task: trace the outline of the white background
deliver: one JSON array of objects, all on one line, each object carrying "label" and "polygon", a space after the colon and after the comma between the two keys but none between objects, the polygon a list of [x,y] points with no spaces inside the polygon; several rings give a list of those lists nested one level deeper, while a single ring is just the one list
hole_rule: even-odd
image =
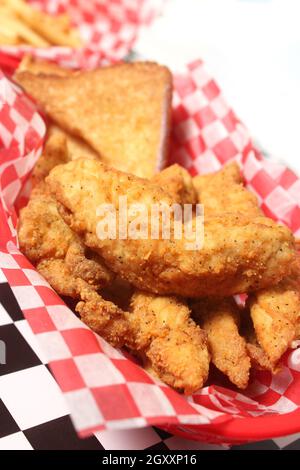
[{"label": "white background", "polygon": [[163,15],[157,19],[151,28],[143,31],[134,49],[144,57],[166,64],[174,70],[179,69],[181,65],[200,57],[205,61],[224,92],[226,99],[246,125],[263,150],[279,160],[286,163],[300,174],[300,0],[167,0]]}]

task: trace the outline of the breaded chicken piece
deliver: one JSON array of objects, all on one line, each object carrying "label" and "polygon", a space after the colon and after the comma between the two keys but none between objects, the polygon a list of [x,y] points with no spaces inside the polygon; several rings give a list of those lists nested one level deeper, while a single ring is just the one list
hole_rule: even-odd
[{"label": "breaded chicken piece", "polygon": [[132,297],[131,306],[131,312],[128,314],[132,331],[132,341],[127,345],[132,349],[145,356],[145,361],[159,378],[169,385],[178,390],[182,390],[186,394],[190,394],[196,391],[204,385],[208,375],[210,358],[207,347],[206,335],[194,322],[190,317],[190,311],[187,305],[174,297],[158,296],[137,291]]},{"label": "breaded chicken piece", "polygon": [[61,138],[65,139],[66,143],[67,150],[68,160],[74,160],[78,158],[100,159],[100,155],[95,151],[85,142],[80,138],[74,136],[52,123],[48,127],[48,136],[57,136],[57,138]]},{"label": "breaded chicken piece", "polygon": [[97,254],[91,253],[87,259],[88,252],[76,234],[72,232],[62,219],[58,212],[56,202],[49,193],[46,185],[42,181],[32,192],[28,205],[21,210],[18,227],[18,234],[20,249],[59,294],[77,298],[75,286],[75,281],[77,277],[84,279],[88,284],[97,288],[106,284],[112,279],[112,274]]},{"label": "breaded chicken piece", "polygon": [[300,303],[299,280],[292,278],[286,278],[277,285],[271,288],[261,290],[250,296],[247,301],[257,338],[257,341],[266,353],[273,367],[275,368],[282,355],[291,345],[292,341],[296,338],[300,313]]},{"label": "breaded chicken piece", "polygon": [[195,188],[193,184],[193,179],[186,169],[181,166],[177,164],[173,164],[155,175],[151,180],[151,181],[160,186],[168,192],[172,198],[174,202],[184,204],[193,204],[197,203],[197,194]]},{"label": "breaded chicken piece", "polygon": [[96,253],[90,252],[83,244],[76,234],[72,232],[59,215],[55,201],[48,192],[46,184],[41,182],[32,192],[28,205],[21,211],[18,230],[19,241],[21,250],[36,267],[39,273],[45,278],[58,294],[70,297],[80,301],[77,305],[76,309],[83,317],[97,315],[98,328],[96,330],[105,339],[115,346],[120,346],[124,345],[129,326],[124,313],[113,304],[104,300],[95,290],[102,288],[111,282],[114,276]]},{"label": "breaded chicken piece", "polygon": [[[245,216],[229,215],[225,217],[206,218],[204,226],[204,244],[201,249],[187,250],[187,239],[176,239],[171,229],[170,239],[133,239],[129,237],[125,239],[100,239],[97,235],[99,219],[96,214],[98,208],[103,204],[110,204],[118,208],[119,196],[127,196],[127,203],[144,203],[149,212],[155,203],[163,203],[168,207],[172,206],[173,201],[164,191],[149,181],[109,168],[98,161],[79,159],[53,169],[47,179],[53,195],[62,206],[61,213],[68,225],[83,238],[85,244],[104,258],[105,262],[115,272],[138,288],[155,293],[164,294],[174,294],[190,297],[197,297],[213,295],[224,296],[258,289],[276,283],[289,273],[295,256],[292,233],[286,228],[278,225],[268,219],[268,224],[264,224],[264,218],[250,219]],[[127,221],[126,228],[132,222],[134,218]],[[191,222],[195,225],[195,219]]]},{"label": "breaded chicken piece", "polygon": [[82,320],[85,323],[94,331],[100,335],[111,344],[115,347],[121,347],[129,341],[131,334],[130,325],[124,311],[112,302],[104,300],[102,296],[89,286],[86,282],[77,277],[76,288],[81,300],[76,306],[75,310],[79,313]]},{"label": "breaded chicken piece", "polygon": [[79,139],[72,137],[54,125],[50,125],[48,129],[46,140],[43,151],[32,171],[31,176],[31,181],[33,187],[42,182],[49,173],[56,165],[64,163],[77,158],[88,158],[95,159],[99,158],[96,153],[89,146]]},{"label": "breaded chicken piece", "polygon": [[[276,287],[271,286],[250,296],[248,302],[257,338],[252,334],[252,340],[248,342],[248,351],[253,361],[265,368],[274,372],[279,369],[275,365],[297,335],[297,320],[300,316],[300,283],[290,277],[284,280]],[[214,174],[194,178],[194,183],[201,201],[204,205],[204,213],[214,215],[229,212],[245,213],[251,217],[256,218],[262,214],[255,196],[248,191],[242,186],[238,166],[234,164],[229,164],[220,171]],[[264,217],[262,221],[266,223],[268,219]],[[292,273],[295,279],[297,274]]]},{"label": "breaded chicken piece", "polygon": [[231,382],[241,389],[245,389],[248,385],[250,369],[250,360],[247,351],[245,339],[239,335],[240,314],[239,309],[233,299],[226,298],[221,300],[205,299],[201,301],[196,301],[193,305],[193,317],[196,321],[203,329],[207,333],[209,350],[210,351],[213,364],[230,379]]},{"label": "breaded chicken piece", "polygon": [[98,153],[103,161],[111,166],[148,178],[152,177],[156,170],[164,166],[168,151],[172,89],[172,76],[167,68],[150,62],[122,63],[92,71],[81,71],[65,77],[51,74],[38,74],[27,72],[16,72],[15,79],[35,100],[51,119],[70,134],[80,137]]},{"label": "breaded chicken piece", "polygon": [[205,216],[221,215],[230,212],[234,213],[237,212],[245,214],[249,217],[258,217],[262,215],[256,196],[247,190],[243,185],[240,170],[236,163],[231,163],[226,165],[218,172],[201,176],[197,176],[193,178],[193,183],[198,195],[199,202],[204,205],[204,212]]},{"label": "breaded chicken piece", "polygon": [[62,134],[49,132],[42,154],[38,160],[33,170],[31,175],[31,179],[33,187],[45,179],[45,178],[54,167],[59,164],[65,163],[69,160],[66,137]]},{"label": "breaded chicken piece", "polygon": [[208,353],[206,335],[191,319],[189,309],[185,303],[173,297],[156,296],[138,291],[134,293],[131,302],[130,311],[125,311],[111,302],[103,299],[94,291],[89,288],[86,291],[82,285],[80,288],[82,301],[75,307],[83,321],[92,329],[113,344],[118,346],[125,345],[135,355],[141,358],[147,370],[151,369],[152,373],[166,383],[179,391],[190,394],[202,387],[208,376],[210,358]]},{"label": "breaded chicken piece", "polygon": [[252,366],[256,369],[261,370],[267,370],[274,374],[280,371],[280,365],[274,366],[269,359],[267,355],[258,342],[251,317],[248,308],[244,308],[241,317],[241,335],[245,338],[246,342],[247,352],[251,361]]}]

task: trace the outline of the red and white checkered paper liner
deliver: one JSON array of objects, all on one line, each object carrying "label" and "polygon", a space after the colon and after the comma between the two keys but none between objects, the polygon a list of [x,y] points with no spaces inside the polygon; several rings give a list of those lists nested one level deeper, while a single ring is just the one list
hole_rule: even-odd
[{"label": "red and white checkered paper liner", "polygon": [[[0,189],[2,204],[0,208],[1,239],[0,268],[8,281],[25,316],[46,355],[55,377],[68,403],[74,424],[81,436],[86,436],[97,430],[130,428],[158,425],[189,438],[217,442],[240,442],[300,431],[300,349],[285,354],[283,370],[276,377],[265,371],[256,372],[247,391],[243,394],[224,386],[210,385],[188,398],[180,395],[164,384],[157,381],[119,351],[113,348],[84,325],[49,286],[16,247],[15,228],[15,200],[40,152],[45,129],[42,121],[32,105],[3,75],[0,80],[0,136],[1,142]],[[173,124],[172,137],[172,160],[181,163],[193,174],[210,172],[218,169],[232,158],[238,161],[250,189],[256,193],[265,212],[272,217],[286,223],[299,237],[300,233],[300,181],[292,171],[271,160],[265,160],[254,147],[246,129],[226,103],[217,85],[207,72],[202,62],[198,60],[188,65],[182,73],[174,76]]]},{"label": "red and white checkered paper liner", "polygon": [[20,59],[25,53],[44,59],[56,62],[63,66],[78,68],[92,68],[102,63],[108,59],[111,61],[123,59],[131,49],[136,39],[140,29],[150,24],[155,17],[161,12],[164,0],[29,0],[33,7],[54,15],[67,12],[73,24],[78,30],[79,34],[83,41],[84,47],[77,50],[69,47],[55,47],[37,48],[30,46],[0,46],[0,51],[16,59]]}]

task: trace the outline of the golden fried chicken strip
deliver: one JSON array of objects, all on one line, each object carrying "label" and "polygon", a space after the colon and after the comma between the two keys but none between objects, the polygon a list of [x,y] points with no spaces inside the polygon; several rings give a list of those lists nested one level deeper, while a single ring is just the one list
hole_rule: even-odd
[{"label": "golden fried chicken strip", "polygon": [[163,381],[174,388],[186,394],[190,394],[202,387],[206,380],[208,375],[210,357],[207,348],[206,334],[193,321],[190,317],[190,311],[185,303],[173,297],[156,296],[138,291],[133,294],[130,311],[125,311],[110,301],[105,300],[87,286],[85,290],[85,283],[78,281],[81,285],[79,289],[82,301],[77,304],[76,309],[85,323],[92,329],[114,345],[120,346],[125,345],[134,354],[141,358],[146,368]]},{"label": "golden fried chicken strip", "polygon": [[231,382],[241,389],[245,389],[248,385],[250,369],[250,360],[247,353],[246,342],[239,334],[240,312],[234,300],[230,298],[225,298],[221,300],[205,299],[193,303],[193,317],[196,321],[204,330],[207,334],[209,349],[213,364],[222,372],[227,375]]},{"label": "golden fried chicken strip", "polygon": [[88,144],[78,137],[74,136],[52,123],[48,127],[48,136],[56,136],[57,139],[65,139],[66,143],[67,151],[67,161],[74,160],[78,158],[100,159],[99,154],[92,149]]},{"label": "golden fried chicken strip", "polygon": [[31,179],[33,187],[39,183],[44,180],[51,170],[53,168],[57,165],[62,163],[66,163],[69,160],[66,137],[62,134],[49,132],[42,154],[38,160],[33,170],[31,175]]},{"label": "golden fried chicken strip", "polygon": [[175,297],[157,296],[138,291],[133,294],[131,305],[131,311],[128,316],[133,333],[131,342],[127,346],[145,356],[146,364],[166,383],[178,390],[183,390],[185,394],[191,394],[203,386],[208,376],[210,358],[207,347],[206,335],[194,322],[190,317],[190,311],[187,304]]},{"label": "golden fried chicken strip", "polygon": [[[290,277],[282,281],[278,286],[266,288],[259,292],[250,295],[248,302],[257,338],[257,342],[252,334],[252,341],[248,341],[248,351],[253,361],[268,370],[277,371],[276,364],[282,355],[297,336],[297,320],[300,316],[300,283]],[[200,200],[204,205],[204,214],[219,214],[229,212],[240,212],[245,213],[252,217],[257,218],[262,214],[255,196],[248,191],[242,185],[238,166],[234,164],[228,164],[220,171],[214,174],[197,177],[193,179]],[[292,266],[292,276],[297,277]]]},{"label": "golden fried chicken strip", "polygon": [[266,353],[273,367],[275,367],[281,357],[284,353],[291,345],[292,341],[296,338],[297,330],[300,314],[300,303],[299,280],[292,278],[286,278],[277,285],[271,288],[261,290],[249,296],[247,302],[253,322],[258,342]]},{"label": "golden fried chicken strip", "polygon": [[113,303],[104,299],[82,279],[78,278],[76,282],[76,288],[81,300],[76,306],[76,311],[80,314],[82,321],[88,325],[92,330],[99,334],[112,345],[116,347],[121,347],[128,342],[128,338],[131,336],[130,325],[126,317],[126,313],[120,308]]},{"label": "golden fried chicken strip", "polygon": [[[170,239],[134,239],[130,238],[100,239],[97,235],[99,219],[97,209],[103,204],[110,204],[114,207],[118,207],[120,196],[126,196],[128,204],[135,203],[143,203],[150,213],[153,204],[163,203],[170,208],[173,202],[169,195],[151,182],[107,167],[99,161],[79,159],[53,169],[47,179],[52,192],[62,207],[62,215],[71,228],[83,238],[85,244],[100,254],[113,271],[140,289],[161,294],[174,294],[190,297],[214,295],[224,296],[261,288],[277,282],[290,272],[291,264],[295,256],[292,233],[286,228],[279,226],[270,220],[265,225],[264,218],[250,219],[241,215],[228,215],[224,217],[206,218],[204,228],[204,246],[200,249],[188,250],[186,238],[176,240],[171,229]],[[126,228],[135,219],[129,219]]]},{"label": "golden fried chicken strip", "polygon": [[205,216],[221,215],[230,212],[234,213],[237,212],[245,214],[249,217],[260,217],[262,213],[259,207],[256,196],[248,191],[243,185],[239,167],[236,163],[231,163],[226,165],[218,172],[201,176],[197,176],[193,178],[193,183],[198,195],[198,199],[204,206],[204,212]]},{"label": "golden fried chicken strip", "polygon": [[124,345],[129,326],[123,312],[111,303],[104,300],[95,290],[103,287],[111,282],[114,275],[109,271],[96,253],[90,253],[80,240],[77,235],[72,232],[59,215],[55,201],[48,192],[45,183],[40,183],[33,191],[28,205],[21,211],[18,231],[20,247],[23,253],[35,264],[37,269],[45,278],[58,294],[80,300],[76,308],[83,318],[97,314],[98,327],[96,330],[108,341],[115,346]]},{"label": "golden fried chicken strip", "polygon": [[173,164],[155,175],[151,180],[153,183],[157,184],[167,191],[175,202],[183,204],[195,204],[197,201],[197,194],[195,188],[193,184],[193,179],[186,169],[181,166],[177,164]]},{"label": "golden fried chicken strip", "polygon": [[252,366],[256,369],[263,370],[267,370],[275,374],[280,370],[280,365],[274,367],[274,364],[272,364],[267,355],[258,342],[251,317],[248,308],[245,308],[241,317],[241,332],[246,341],[246,345],[248,354],[250,358]]},{"label": "golden fried chicken strip", "polygon": [[112,273],[106,267],[98,255],[93,253],[87,258],[88,253],[77,235],[73,233],[58,213],[56,202],[49,193],[46,185],[42,181],[32,192],[28,205],[21,210],[18,227],[18,234],[20,249],[37,268],[59,294],[77,298],[75,283],[77,277],[81,278],[95,288],[102,287],[112,279]]},{"label": "golden fried chicken strip", "polygon": [[158,167],[163,167],[168,151],[172,88],[172,78],[168,68],[152,63],[135,62],[137,63],[121,63],[113,66],[103,67],[93,71],[82,71],[66,76],[39,74],[27,72],[17,72],[14,79],[32,96],[51,119],[70,134],[80,137],[92,147],[101,157],[103,161],[112,166],[148,178],[152,177]]}]

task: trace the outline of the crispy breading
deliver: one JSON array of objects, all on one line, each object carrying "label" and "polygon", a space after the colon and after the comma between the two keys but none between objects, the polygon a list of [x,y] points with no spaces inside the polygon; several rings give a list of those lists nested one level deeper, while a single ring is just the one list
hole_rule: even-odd
[{"label": "crispy breading", "polygon": [[90,253],[75,233],[72,232],[59,215],[55,201],[49,193],[45,183],[40,183],[33,191],[28,205],[21,211],[18,230],[19,241],[21,250],[35,265],[38,271],[60,295],[68,296],[80,301],[75,308],[84,317],[90,318],[97,314],[97,331],[108,341],[115,346],[123,346],[129,326],[123,312],[111,303],[104,300],[95,290],[103,287],[112,281],[113,275],[96,253]]},{"label": "crispy breading", "polygon": [[56,133],[49,133],[42,154],[38,160],[33,170],[31,175],[31,179],[33,186],[34,186],[44,180],[49,173],[51,169],[57,165],[63,163],[65,163],[69,160],[66,137],[62,134]]},{"label": "crispy breading", "polygon": [[190,317],[190,311],[186,303],[174,297],[158,296],[138,291],[132,296],[131,310],[128,315],[133,333],[129,347],[146,358],[146,363],[159,378],[176,389],[182,391],[186,394],[191,394],[203,386],[208,376],[210,356],[208,352],[206,335],[194,322]]},{"label": "crispy breading", "polygon": [[206,335],[193,321],[190,317],[190,311],[185,302],[181,301],[174,297],[168,297],[158,296],[138,291],[133,294],[131,301],[130,311],[125,311],[115,304],[100,297],[98,293],[85,286],[81,281],[77,281],[82,300],[76,305],[76,310],[87,325],[114,345],[119,346],[125,345],[131,352],[142,360],[147,369],[163,381],[179,391],[190,394],[202,387],[206,380],[208,375],[210,357],[208,353]]},{"label": "crispy breading", "polygon": [[77,158],[88,158],[95,159],[99,158],[96,152],[80,139],[72,136],[51,123],[49,126],[43,151],[32,171],[31,179],[33,187],[45,179],[45,178],[56,165],[64,163]]},{"label": "crispy breading", "polygon": [[36,268],[39,273],[44,277],[51,286],[58,294],[76,299],[78,298],[78,294],[76,288],[76,277],[70,272],[65,263],[63,259],[57,258],[46,258],[36,263]]},{"label": "crispy breading", "polygon": [[111,302],[103,299],[102,296],[93,289],[85,282],[78,278],[75,285],[81,299],[76,306],[76,310],[80,315],[82,320],[94,331],[99,334],[111,344],[116,347],[124,346],[130,337],[131,336],[130,325],[123,310]]},{"label": "crispy breading", "polygon": [[269,371],[274,375],[280,372],[281,368],[280,361],[276,364],[272,363],[263,348],[258,343],[255,331],[253,329],[253,334],[250,338],[246,336],[247,344],[247,351],[251,361],[252,367],[257,370],[265,370]]},{"label": "crispy breading", "polygon": [[112,166],[145,177],[152,177],[159,165],[162,167],[168,152],[172,86],[172,78],[168,68],[152,63],[137,62],[129,64],[124,63],[91,71],[84,71],[68,76],[62,76],[42,74],[37,75],[29,72],[16,72],[15,77],[16,81],[36,100],[39,105],[50,117],[56,123],[71,134],[80,137],[86,142],[100,155],[102,160]]},{"label": "crispy breading", "polygon": [[[293,339],[297,338],[297,320],[300,316],[300,283],[296,281],[295,266],[297,269],[297,260],[295,256],[295,262],[291,264],[292,277],[283,280],[278,286],[266,288],[250,296],[248,302],[257,338],[252,334],[252,340],[248,342],[248,351],[253,361],[259,366],[276,372],[279,359],[289,346]],[[234,164],[229,164],[220,171],[214,174],[194,178],[193,182],[197,190],[200,201],[204,204],[204,215],[231,212],[245,213],[251,217],[258,219],[262,213],[255,196],[242,186],[238,166]],[[262,216],[262,222],[268,223],[266,218]]]},{"label": "crispy breading", "polygon": [[204,205],[204,212],[205,216],[220,215],[230,212],[239,212],[245,214],[249,217],[258,217],[262,215],[256,196],[248,191],[243,185],[240,170],[236,163],[232,163],[225,166],[218,172],[201,176],[197,176],[193,178],[193,183],[198,195],[199,202]]},{"label": "crispy breading", "polygon": [[209,349],[212,361],[215,366],[229,378],[231,382],[241,389],[245,389],[248,385],[250,369],[250,360],[247,351],[246,342],[239,333],[240,313],[236,304],[232,298],[226,298],[221,300],[207,299],[200,301],[196,301],[193,305],[193,317],[196,321],[204,330],[207,334]]},{"label": "crispy breading", "polygon": [[68,160],[74,160],[78,158],[100,159],[99,154],[92,149],[89,145],[80,138],[72,135],[67,132],[59,127],[52,123],[48,126],[48,133],[49,137],[54,136],[65,139],[67,147]]},{"label": "crispy breading", "polygon": [[[276,283],[289,273],[295,256],[292,233],[285,227],[279,226],[270,220],[265,225],[264,218],[250,219],[245,216],[230,215],[205,219],[203,248],[191,251],[186,249],[186,239],[176,239],[172,230],[169,239],[133,239],[129,237],[125,239],[100,239],[97,235],[99,219],[95,213],[102,204],[110,204],[118,208],[119,196],[127,196],[127,203],[143,203],[149,212],[153,204],[162,202],[168,207],[172,206],[173,201],[163,190],[149,181],[109,168],[98,161],[79,159],[53,169],[47,179],[53,194],[62,206],[61,214],[73,230],[82,236],[85,244],[100,254],[113,271],[140,289],[162,294],[176,294],[189,297],[196,297],[212,295],[224,296],[258,289]],[[131,223],[132,219],[127,221],[126,228]]]},{"label": "crispy breading", "polygon": [[273,367],[275,367],[279,360],[286,350],[290,347],[292,342],[296,337],[296,332],[300,314],[300,303],[299,280],[292,278],[286,278],[274,287],[262,290],[252,294],[247,300],[254,326],[258,342],[266,353]]},{"label": "crispy breading", "polygon": [[93,254],[87,259],[87,250],[76,234],[72,232],[62,219],[58,212],[56,202],[49,193],[46,185],[42,181],[32,192],[28,205],[21,210],[18,226],[18,237],[21,250],[55,289],[60,294],[76,297],[75,282],[77,277],[81,278],[95,288],[105,286],[112,278],[112,274],[97,255]]},{"label": "crispy breading", "polygon": [[173,164],[155,175],[151,180],[151,181],[160,186],[168,192],[172,198],[174,202],[184,204],[195,204],[197,201],[197,194],[195,188],[193,184],[193,179],[186,169],[181,166],[177,164]]}]

